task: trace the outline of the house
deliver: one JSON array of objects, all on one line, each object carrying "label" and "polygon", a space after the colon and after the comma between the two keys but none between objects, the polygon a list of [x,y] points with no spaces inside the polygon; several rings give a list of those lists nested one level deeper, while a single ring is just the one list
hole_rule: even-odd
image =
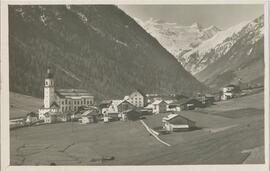
[{"label": "house", "polygon": [[43,115],[48,112],[56,114],[59,113],[60,106],[55,102],[54,102],[48,107],[50,108],[45,108],[44,105],[39,109],[39,120],[43,120],[45,116]]},{"label": "house", "polygon": [[56,102],[59,104],[60,108],[60,112],[64,113],[66,112],[70,112],[79,110],[80,107],[88,107],[94,105],[94,98],[87,90],[81,89],[60,89],[56,91],[55,90],[56,98]]},{"label": "house", "polygon": [[189,130],[193,128],[195,128],[195,122],[189,119],[178,114],[171,114],[166,117],[162,119],[163,124],[163,128],[167,131],[173,132],[178,131],[185,130]]},{"label": "house", "polygon": [[177,100],[177,98],[178,96],[174,94],[167,94],[169,95],[165,94],[148,94],[146,95],[147,99],[147,103],[154,103],[152,102],[161,100],[168,101],[173,101]]},{"label": "house", "polygon": [[67,122],[71,121],[71,117],[73,115],[70,113],[62,113],[58,115],[57,116],[57,120],[61,122]]},{"label": "house", "polygon": [[16,118],[11,118],[10,121],[10,125],[24,125],[25,123],[25,117],[14,117]]},{"label": "house", "polygon": [[167,110],[167,106],[168,104],[163,100],[156,100],[158,101],[154,101],[151,105],[153,110],[153,113],[157,114],[160,113],[165,113]]},{"label": "house", "polygon": [[139,111],[132,109],[128,109],[130,110],[123,111],[121,114],[121,120],[125,121],[126,120],[133,120],[131,121],[138,120],[140,118],[141,114]]},{"label": "house", "polygon": [[172,111],[174,111],[170,109],[172,108],[169,108],[169,105],[175,102],[175,100],[166,100],[164,101],[168,104],[167,105],[166,111]]},{"label": "house", "polygon": [[176,100],[184,99],[188,99],[188,97],[182,94],[178,94],[174,95],[174,96]]},{"label": "house", "polygon": [[77,121],[82,117],[82,113],[80,112],[75,112],[71,114],[71,121]]},{"label": "house", "polygon": [[229,85],[228,85],[222,88],[222,93],[221,100],[226,100],[234,98],[236,94],[241,92],[240,87],[232,84],[231,84]]},{"label": "house", "polygon": [[48,112],[44,114],[44,123],[56,123],[57,121],[57,115],[53,113]]},{"label": "house", "polygon": [[26,121],[25,122],[29,124],[29,123],[33,123],[38,121],[38,114],[37,114],[33,112],[29,112],[31,113],[28,113],[26,117]]},{"label": "house", "polygon": [[44,83],[44,104],[39,110],[39,119],[42,120],[44,119],[44,114],[48,112],[56,114],[62,113],[66,113],[70,112],[77,111],[79,107],[93,105],[94,103],[94,97],[85,90],[81,89],[63,89],[55,90],[55,85],[54,74],[52,73],[50,68],[48,68]]},{"label": "house", "polygon": [[108,111],[108,109],[112,102],[111,100],[105,100],[101,101],[101,102],[98,106],[99,110],[102,115],[106,114]]},{"label": "house", "polygon": [[201,94],[197,95],[196,99],[200,101],[201,102],[203,106],[200,107],[203,107],[209,106],[213,104],[214,104],[215,100],[215,96],[210,94],[206,94],[202,95]]},{"label": "house", "polygon": [[128,101],[126,100],[111,100],[111,101],[107,106],[109,107],[105,107],[102,109],[103,119],[104,117],[104,122],[108,122],[110,120],[117,120],[121,118],[121,117],[120,113],[127,110],[132,109],[133,109],[137,108]]},{"label": "house", "polygon": [[128,96],[124,97],[127,98],[123,100],[126,100],[132,104],[133,105],[140,108],[140,107],[144,107],[145,106],[147,101],[146,102],[146,97],[144,93],[140,90],[137,89]]},{"label": "house", "polygon": [[153,114],[152,109],[153,108],[148,108],[144,107],[146,108],[137,109],[137,111],[141,113],[143,115],[149,115]]},{"label": "house", "polygon": [[199,100],[192,98],[188,99],[182,99],[177,101],[170,104],[169,105],[170,111],[178,111],[189,110],[193,110],[197,107],[202,107],[204,106]]},{"label": "house", "polygon": [[97,118],[98,116],[98,111],[96,110],[88,110],[86,111],[82,114],[81,120],[80,118],[79,121],[82,125],[83,124],[95,123],[99,120]]}]

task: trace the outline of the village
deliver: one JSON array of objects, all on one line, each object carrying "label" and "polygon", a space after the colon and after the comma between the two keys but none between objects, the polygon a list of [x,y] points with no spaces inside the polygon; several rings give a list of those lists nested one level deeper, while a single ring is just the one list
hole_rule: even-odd
[{"label": "village", "polygon": [[[188,97],[182,94],[147,94],[140,90],[135,89],[121,99],[109,99],[98,101],[87,90],[79,89],[56,89],[56,83],[53,72],[48,68],[44,83],[44,98],[40,103],[41,107],[36,106],[32,112],[22,113],[20,117],[10,119],[11,140],[12,150],[12,164],[21,165],[25,164],[36,165],[44,164],[49,165],[74,164],[81,165],[154,164],[183,164],[200,162],[204,163],[219,163],[236,161],[241,163],[263,162],[263,149],[262,145],[263,113],[263,88],[259,85],[243,89],[236,85],[231,84],[221,89],[218,93],[208,94],[197,93],[193,96]],[[220,147],[227,150],[226,154],[236,153],[234,158],[229,158],[218,152]],[[238,146],[227,146],[225,139],[234,142]],[[26,100],[26,104],[32,103],[25,96],[18,101]],[[184,154],[190,155],[192,151],[192,158],[185,160]],[[255,137],[250,141],[241,141],[247,137]],[[18,104],[12,103],[13,114]],[[206,156],[205,160],[201,161],[201,156]],[[41,156],[52,156],[47,159]],[[194,152],[194,148],[200,149]],[[216,156],[215,160],[210,158]],[[205,148],[205,145],[212,148]],[[186,148],[191,149],[186,152]]]},{"label": "village", "polygon": [[195,122],[186,117],[181,116],[181,111],[190,110],[195,110],[208,107],[218,101],[223,100],[223,101],[246,95],[247,94],[241,91],[239,86],[231,84],[222,88],[220,92],[214,94],[201,94],[199,93],[192,97],[188,97],[184,95],[171,94],[167,95],[161,94],[146,94],[140,90],[136,89],[128,95],[120,99],[103,100],[98,104],[94,101],[94,97],[85,90],[81,89],[65,89],[55,90],[55,82],[52,71],[48,68],[44,86],[44,105],[36,112],[34,111],[27,113],[25,117],[15,118],[10,120],[10,129],[15,129],[27,126],[36,126],[44,124],[49,124],[67,122],[76,122],[79,124],[88,124],[101,122],[106,123],[116,121],[120,121],[137,120],[142,119],[146,116],[151,115],[156,115],[165,113],[169,116],[162,118],[161,123],[163,127],[162,131],[169,132],[193,129],[196,125]]}]

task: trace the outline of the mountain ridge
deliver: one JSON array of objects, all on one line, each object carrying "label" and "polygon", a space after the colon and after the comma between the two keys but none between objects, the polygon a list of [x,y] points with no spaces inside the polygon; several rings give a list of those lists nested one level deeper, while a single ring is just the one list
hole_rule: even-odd
[{"label": "mountain ridge", "polygon": [[160,44],[164,47],[172,54],[176,57],[184,51],[194,49],[192,48],[196,47],[205,40],[206,40],[212,37],[222,29],[217,28],[219,27],[214,26],[210,26],[206,28],[203,28],[200,24],[196,22],[188,26],[179,25],[179,24],[171,22],[161,21],[158,19],[151,18],[148,20],[144,21],[140,19],[135,17],[135,21],[141,26],[150,34],[158,40]]},{"label": "mountain ridge", "polygon": [[9,6],[9,19],[10,25],[9,29],[10,65],[10,90],[16,92],[37,97],[42,97],[43,91],[43,80],[48,66],[52,66],[55,71],[56,85],[59,88],[85,88],[99,99],[106,98],[117,98],[130,93],[135,88],[142,89],[147,92],[168,93],[181,93],[188,94],[207,89],[203,85],[180,66],[175,58],[159,44],[157,40],[144,31],[132,18],[115,6],[109,5],[92,5],[82,6],[78,5],[70,6],[58,5],[54,6],[40,5],[40,6],[35,5],[31,6]]},{"label": "mountain ridge", "polygon": [[[262,15],[250,21],[244,21],[238,24],[232,26],[224,30],[222,30],[213,25],[203,29],[199,24],[195,22],[190,26],[180,26],[175,23],[169,23],[165,21],[161,23],[156,21],[154,18],[143,22],[138,19],[135,20],[147,31],[152,35],[169,51],[173,54],[186,70],[196,77],[200,81],[211,87],[218,87],[237,82],[236,80],[241,80],[246,83],[262,84],[264,70],[259,70],[260,67],[263,68],[263,59],[262,61],[263,54],[259,51],[263,51],[263,41],[259,41],[263,38],[263,27],[264,15]],[[249,78],[241,71],[241,67],[248,64],[250,70],[245,69],[246,74],[251,72],[249,71],[259,71],[258,78],[251,73]],[[178,36],[179,32],[175,31],[180,28],[189,28],[184,32],[187,34]],[[235,64],[229,65],[225,58],[235,60],[238,66]],[[248,44],[240,43],[244,39],[253,42]],[[240,46],[237,44],[241,44],[241,47],[236,48],[233,46]],[[191,32],[192,37],[186,33]],[[253,53],[255,46],[257,50]],[[184,41],[186,37],[189,41]],[[169,31],[173,33],[169,35]],[[243,47],[248,47],[248,50]],[[244,56],[245,53],[248,57]],[[250,62],[253,61],[254,65]],[[255,61],[257,58],[258,62]]]}]

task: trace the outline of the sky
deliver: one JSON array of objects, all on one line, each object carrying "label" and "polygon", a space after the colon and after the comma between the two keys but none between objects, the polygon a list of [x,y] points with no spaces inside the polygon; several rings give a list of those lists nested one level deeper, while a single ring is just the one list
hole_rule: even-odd
[{"label": "sky", "polygon": [[225,29],[229,27],[237,24],[244,21],[248,21],[254,19],[258,17],[264,13],[264,9],[263,5],[254,5],[248,5],[119,5],[119,7],[132,17],[136,17],[144,21],[151,18],[163,20],[169,22],[173,22],[177,23],[181,25],[190,25],[196,22],[200,24],[201,26],[206,27],[214,25],[221,29]]}]

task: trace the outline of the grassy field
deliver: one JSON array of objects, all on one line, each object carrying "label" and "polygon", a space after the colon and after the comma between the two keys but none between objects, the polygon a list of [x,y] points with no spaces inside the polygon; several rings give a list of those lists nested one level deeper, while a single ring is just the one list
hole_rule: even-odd
[{"label": "grassy field", "polygon": [[[76,123],[66,123],[24,128],[11,131],[11,165],[48,165],[53,162],[59,165],[132,165],[187,164],[230,164],[253,163],[264,163],[264,128],[263,105],[263,93],[219,103],[209,108],[202,110],[180,112],[180,114],[196,122],[199,129],[187,132],[177,132],[159,136],[159,138],[172,145],[168,147],[160,143],[152,136],[151,137],[139,121],[129,121],[125,122],[119,121],[106,124],[102,123],[83,125]],[[145,121],[149,127],[154,128],[162,126],[161,119],[168,114],[160,114],[146,117]],[[100,160],[92,161],[103,156],[115,156],[114,160],[101,162]]]},{"label": "grassy field", "polygon": [[26,116],[26,114],[32,111],[38,112],[36,111],[42,106],[43,102],[43,100],[38,98],[33,97],[20,94],[12,92],[10,92],[10,118],[14,118],[19,117]]},{"label": "grassy field", "polygon": [[103,156],[115,156],[115,162],[120,163],[124,162],[128,158],[130,159],[137,155],[141,155],[154,149],[161,149],[165,147],[158,143],[154,138],[150,137],[148,132],[144,129],[139,121],[133,122],[114,122],[106,124],[105,123],[101,123],[85,125],[81,125],[77,123],[68,123],[47,125],[20,129],[11,132],[11,163],[19,165],[21,164],[28,165],[47,165],[53,162],[57,163],[59,165],[63,164],[68,165],[76,164],[83,165],[90,165],[107,164],[103,163],[90,162],[91,159],[100,158]]}]

